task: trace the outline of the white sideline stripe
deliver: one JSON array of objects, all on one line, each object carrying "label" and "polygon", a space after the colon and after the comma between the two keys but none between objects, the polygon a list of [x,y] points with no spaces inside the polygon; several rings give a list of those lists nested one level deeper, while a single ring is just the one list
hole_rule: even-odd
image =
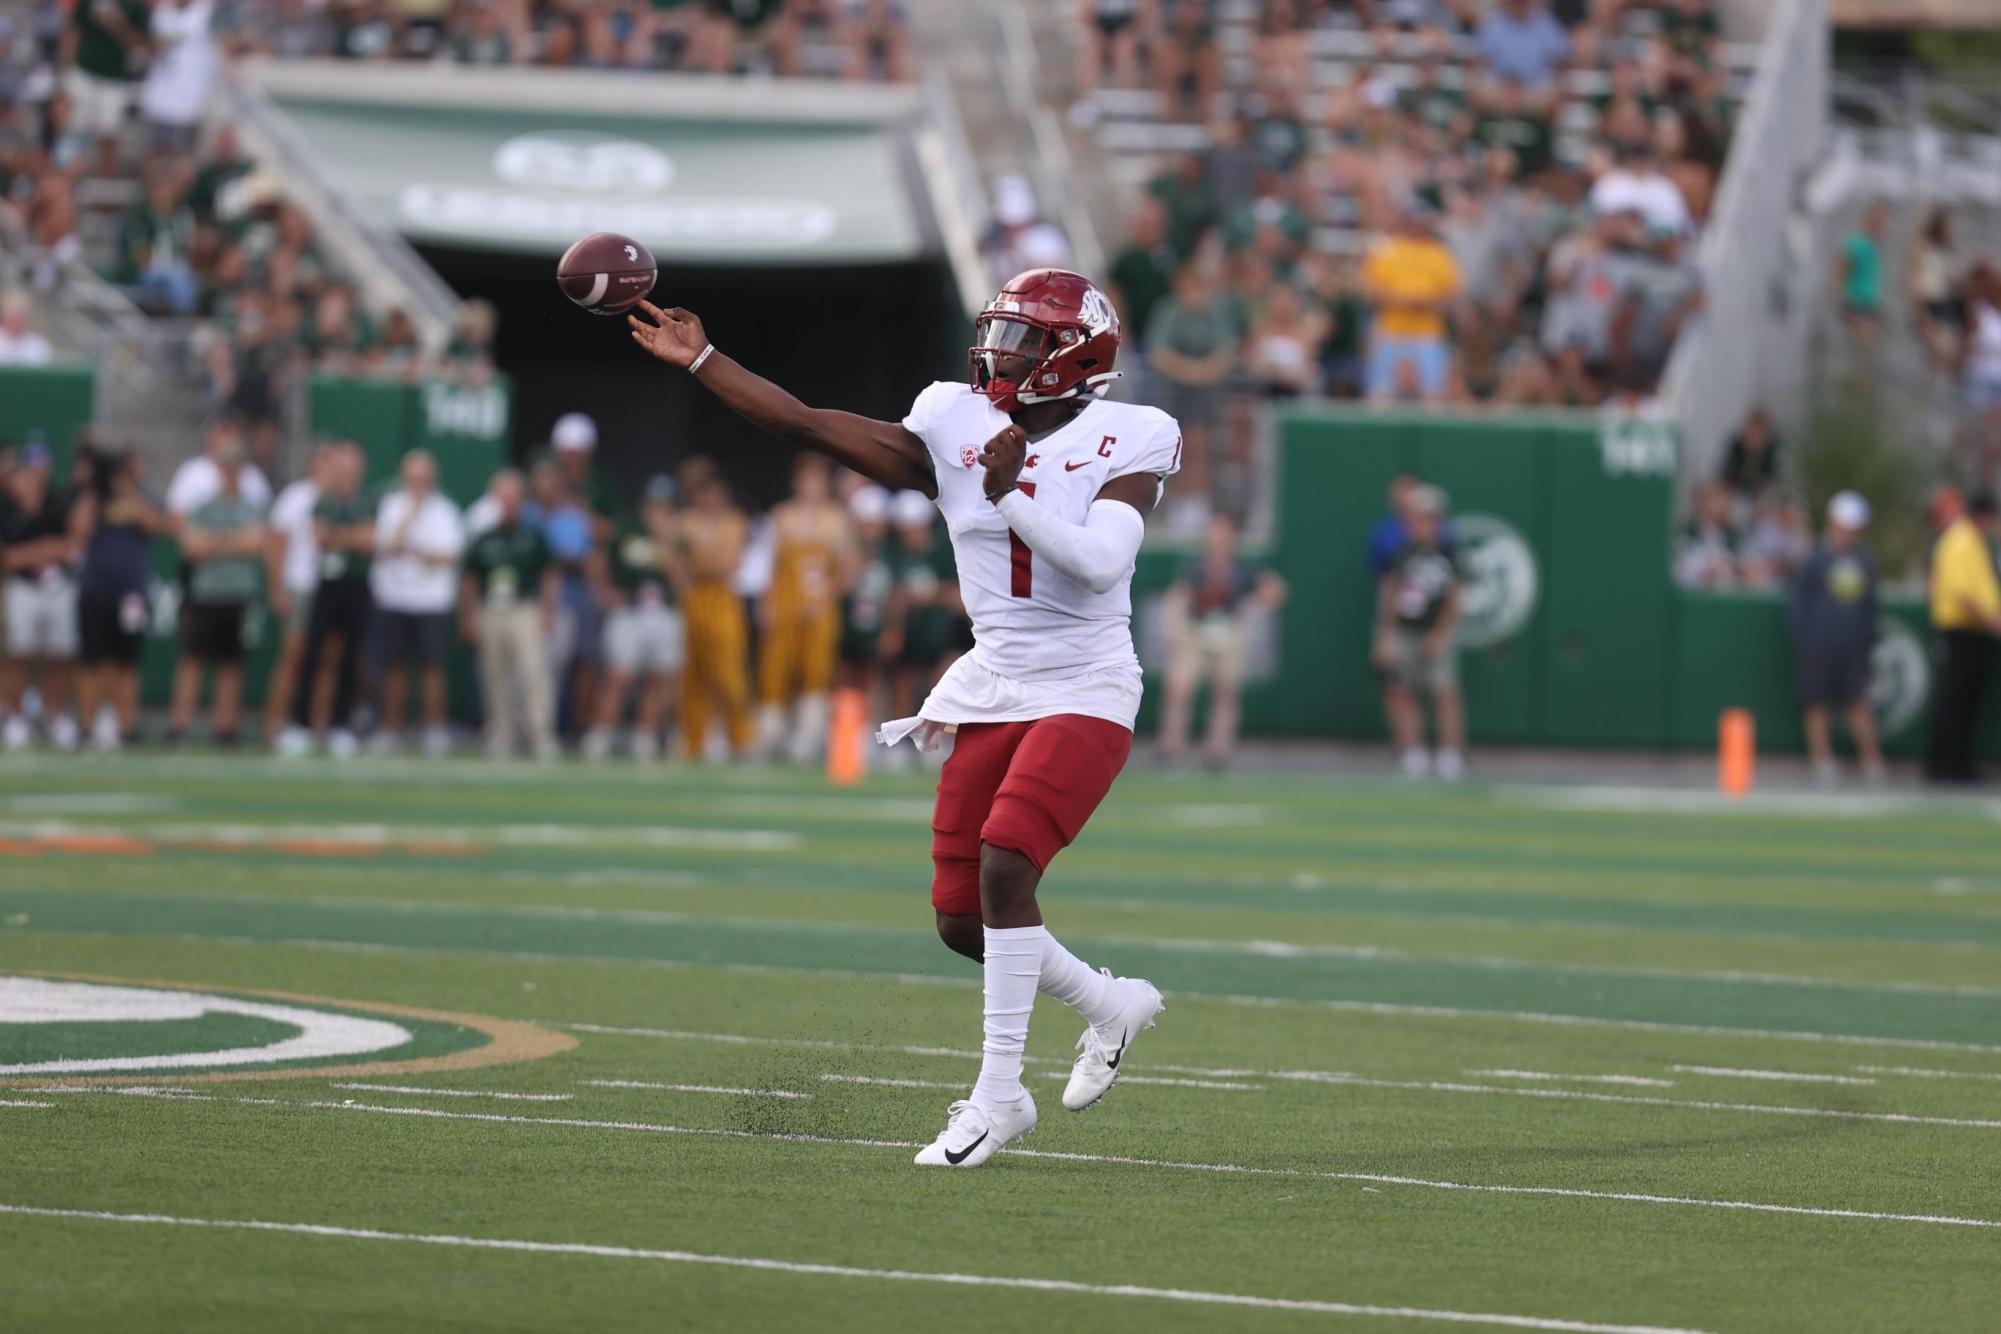
[{"label": "white sideline stripe", "polygon": [[[1043,1160],[1096,1163],[1232,1175],[1344,1181],[1466,1192],[1586,1199],[1720,1209],[1802,1216],[2001,1229],[2001,1220],[1947,1215],[1912,1214],[1544,1186],[1479,1184],[1379,1174],[1148,1159],[1122,1156],[1007,1148],[1005,1155]],[[662,1123],[596,1120],[334,1102],[247,1097],[218,1098],[200,1094],[200,1099],[269,1107],[319,1109],[495,1123],[642,1132],[825,1145],[906,1150],[923,1148],[920,1142],[830,1137],[800,1133],[755,1131],[712,1127],[685,1127]],[[167,1090],[142,1090],[144,1096],[164,1097]],[[98,1087],[78,1092],[136,1092]]]},{"label": "white sideline stripe", "polygon": [[0,1107],[25,1109],[46,1108],[53,1108],[56,1104],[42,1101],[19,1099],[0,1099]]},{"label": "white sideline stripe", "polygon": [[399,1242],[472,1249],[660,1261],[802,1275],[1024,1290],[1326,1314],[1426,1320],[1596,1334],[1697,1334],[1690,1330],[1657,1326],[1597,1323],[1555,1318],[1256,1296],[1235,1293],[1125,1285],[1101,1285],[1065,1280],[887,1269],[594,1244],[412,1233],[325,1225],[46,1208],[0,1203],[0,1213],[33,1217],[272,1232],[340,1239]]},{"label": "white sideline stripe", "polygon": [[772,852],[796,850],[802,843],[799,833],[785,830],[725,829],[656,825],[590,825],[572,824],[452,825],[365,823],[331,824],[157,821],[82,824],[58,820],[0,821],[0,837],[46,838],[109,834],[165,841],[192,840],[258,846],[278,841],[300,840],[368,846],[424,842],[513,847],[620,847]]},{"label": "white sideline stripe", "polygon": [[1553,1072],[1510,1069],[1474,1069],[1461,1072],[1469,1076],[1555,1082],[1578,1082],[1666,1088],[1673,1087],[1675,1081],[1663,1079],[1619,1074],[1569,1074]]},{"label": "white sideline stripe", "polygon": [[2001,1120],[1953,1118],[1893,1112],[1878,1112],[1763,1104],[1750,1104],[1540,1088],[1474,1085],[1440,1081],[1389,1080],[1313,1071],[1269,1072],[1269,1078],[1338,1085],[1483,1095],[1488,1094],[1749,1113],[2001,1130]]},{"label": "white sideline stripe", "polygon": [[1975,1072],[1892,1066],[1859,1065],[1854,1068],[1865,1073],[1894,1075],[1921,1078],[1962,1079],[2001,1081],[2001,1072]]},{"label": "white sideline stripe", "polygon": [[812,1094],[790,1090],[746,1088],[624,1080],[582,1080],[581,1084],[593,1087],[658,1090],[710,1094],[764,1097],[783,1099],[808,1099]]},{"label": "white sideline stripe", "polygon": [[1801,1082],[1872,1086],[1878,1082],[1871,1078],[1819,1073],[1805,1073],[1770,1070],[1683,1064],[1675,1064],[1671,1068],[1677,1072],[1718,1077],[1784,1082]]},{"label": "white sideline stripe", "polygon": [[555,1102],[571,1100],[572,1095],[565,1093],[532,1093],[435,1088],[367,1083],[335,1083],[330,1086],[337,1089],[414,1095],[538,1102]]}]

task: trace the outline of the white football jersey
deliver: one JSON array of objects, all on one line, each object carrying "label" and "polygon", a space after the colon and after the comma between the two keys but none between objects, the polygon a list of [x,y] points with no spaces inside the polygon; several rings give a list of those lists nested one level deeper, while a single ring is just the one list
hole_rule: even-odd
[{"label": "white football jersey", "polygon": [[[938,485],[937,503],[950,531],[963,603],[973,622],[976,645],[970,657],[989,673],[1016,682],[1042,682],[1119,668],[1138,673],[1131,632],[1131,567],[1112,589],[1098,594],[1064,576],[1034,555],[983,493],[984,469],[977,460],[987,441],[1012,421],[963,382],[936,382],[920,393],[902,424],[927,443]],[[1082,525],[1099,491],[1113,478],[1141,472],[1165,478],[1180,467],[1181,433],[1176,420],[1155,408],[1095,399],[1058,430],[1030,443],[1019,487],[1036,505],[1051,507],[1062,519]]]}]

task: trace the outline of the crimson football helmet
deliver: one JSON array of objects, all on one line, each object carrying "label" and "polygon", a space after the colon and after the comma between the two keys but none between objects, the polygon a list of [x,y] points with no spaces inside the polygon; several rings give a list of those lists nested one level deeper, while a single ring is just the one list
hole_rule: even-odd
[{"label": "crimson football helmet", "polygon": [[1025,271],[1008,281],[975,321],[975,344],[968,352],[970,386],[1005,413],[1038,403],[1100,393],[1121,374],[1113,369],[1120,342],[1118,317],[1104,292],[1084,276],[1069,271],[1045,268]]}]

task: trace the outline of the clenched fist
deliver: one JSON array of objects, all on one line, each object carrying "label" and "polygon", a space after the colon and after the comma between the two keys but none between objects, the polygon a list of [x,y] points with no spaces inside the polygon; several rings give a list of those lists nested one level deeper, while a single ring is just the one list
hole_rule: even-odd
[{"label": "clenched fist", "polygon": [[983,489],[988,499],[996,503],[1008,491],[1015,489],[1027,455],[1027,434],[1020,426],[1011,424],[999,432],[987,442],[978,459],[985,468]]}]

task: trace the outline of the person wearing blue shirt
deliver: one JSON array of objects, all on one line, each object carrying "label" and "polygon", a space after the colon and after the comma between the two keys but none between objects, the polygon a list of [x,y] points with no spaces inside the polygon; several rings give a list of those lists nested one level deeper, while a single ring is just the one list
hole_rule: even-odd
[{"label": "person wearing blue shirt", "polygon": [[1513,81],[1530,90],[1542,91],[1550,86],[1554,72],[1571,57],[1571,39],[1540,0],[1502,0],[1480,23],[1474,37],[1475,50],[1494,78]]}]

